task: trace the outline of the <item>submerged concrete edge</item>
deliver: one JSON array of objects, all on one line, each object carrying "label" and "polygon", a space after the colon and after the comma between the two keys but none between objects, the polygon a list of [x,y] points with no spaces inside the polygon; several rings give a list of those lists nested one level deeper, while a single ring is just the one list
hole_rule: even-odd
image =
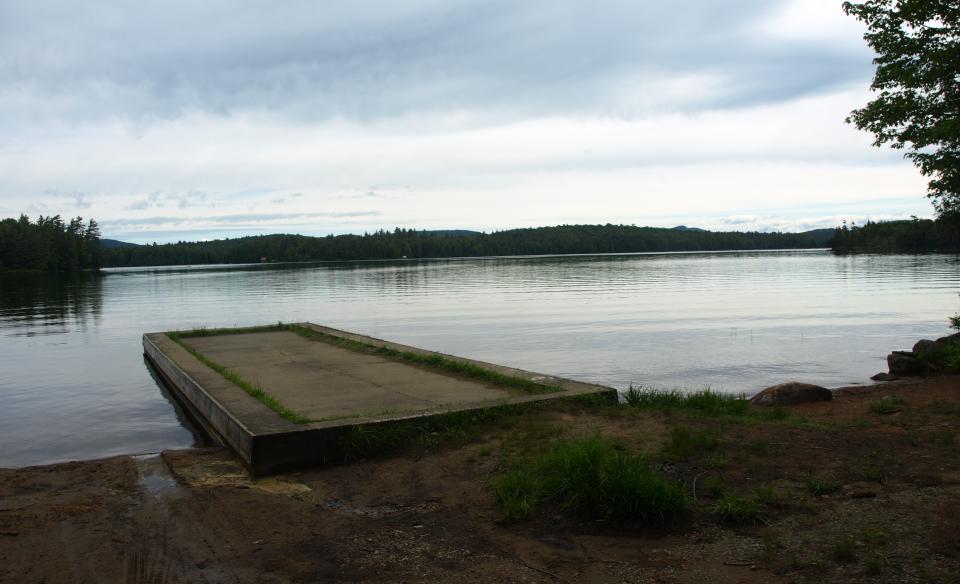
[{"label": "submerged concrete edge", "polygon": [[[504,405],[519,405],[542,401],[594,395],[614,401],[618,398],[616,389],[455,356],[305,322],[298,324],[331,336],[359,342],[366,345],[425,355],[438,355],[468,363],[499,373],[558,387],[562,391],[518,396],[510,399],[476,403],[468,403],[432,410],[391,414],[377,417],[361,417],[297,425],[291,424],[288,430],[257,434],[246,426],[168,355],[155,341],[155,337],[169,338],[165,332],[143,334],[144,353],[174,394],[184,402],[204,428],[215,440],[232,449],[252,475],[259,476],[306,464],[328,462],[333,453],[331,448],[341,436],[357,426],[402,424],[411,420],[449,413],[476,411]],[[210,369],[184,349],[178,357],[193,366]]]},{"label": "submerged concrete edge", "polygon": [[[145,355],[159,372],[172,391],[191,409],[194,416],[208,434],[218,442],[229,447],[248,465],[252,464],[252,456],[254,448],[254,435],[242,422],[235,417],[165,353],[158,346],[151,337],[155,335],[162,335],[166,338],[166,333],[148,333],[143,335],[143,344]],[[190,358],[196,360],[197,364],[204,365],[189,354]]]}]

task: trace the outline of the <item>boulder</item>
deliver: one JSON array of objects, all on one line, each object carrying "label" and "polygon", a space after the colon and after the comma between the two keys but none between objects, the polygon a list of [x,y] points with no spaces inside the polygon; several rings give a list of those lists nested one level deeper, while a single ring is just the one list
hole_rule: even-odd
[{"label": "boulder", "polygon": [[912,353],[915,355],[923,353],[932,353],[939,349],[942,344],[939,340],[935,341],[927,339],[921,339],[913,346]]},{"label": "boulder", "polygon": [[870,379],[874,381],[894,381],[898,379],[898,376],[885,372],[881,372],[872,376]]},{"label": "boulder", "polygon": [[938,344],[944,345],[949,344],[960,343],[960,333],[956,333],[945,337],[938,338],[935,342]]},{"label": "boulder", "polygon": [[823,401],[828,401],[832,399],[832,392],[826,388],[811,384],[795,382],[788,382],[766,388],[751,398],[751,403],[760,406],[781,406]]},{"label": "boulder", "polygon": [[912,352],[898,351],[894,351],[888,355],[887,360],[890,374],[899,377],[907,377],[924,376],[929,373],[929,368],[927,364],[919,360]]}]

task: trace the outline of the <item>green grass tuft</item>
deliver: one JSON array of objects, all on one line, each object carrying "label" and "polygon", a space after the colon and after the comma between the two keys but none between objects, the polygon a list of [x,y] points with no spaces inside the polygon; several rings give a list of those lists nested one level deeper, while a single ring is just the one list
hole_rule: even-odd
[{"label": "green grass tuft", "polygon": [[763,508],[759,497],[742,495],[728,491],[711,509],[722,521],[741,524],[754,524],[766,522],[766,514]]},{"label": "green grass tuft", "polygon": [[493,482],[492,487],[494,495],[500,506],[504,519],[511,522],[528,519],[533,516],[543,496],[543,482],[528,468],[519,468],[509,472]]},{"label": "green grass tuft", "polygon": [[719,441],[715,433],[706,430],[689,428],[685,426],[677,426],[672,429],[670,439],[663,447],[663,453],[671,457],[682,460],[687,460],[701,454],[712,451],[718,446]]},{"label": "green grass tuft", "polygon": [[624,404],[628,407],[664,411],[683,410],[710,416],[727,416],[772,421],[785,420],[791,417],[791,413],[779,408],[754,408],[744,394],[724,394],[708,388],[696,391],[668,390],[631,386],[623,395]]},{"label": "green grass tuft", "polygon": [[615,522],[632,521],[660,522],[683,513],[687,507],[686,493],[680,484],[658,477],[640,457],[620,451],[609,439],[598,436],[582,438],[560,439],[530,459],[521,462],[519,467],[494,480],[491,487],[506,520],[529,518],[546,501],[553,502],[565,510],[589,519]]},{"label": "green grass tuft", "polygon": [[645,409],[684,409],[695,410],[715,415],[731,415],[740,416],[747,415],[750,409],[750,404],[743,394],[737,395],[724,394],[708,389],[690,392],[686,392],[679,390],[662,390],[653,388],[635,387],[631,386],[624,395],[625,405]]},{"label": "green grass tuft", "polygon": [[880,576],[883,572],[883,561],[881,557],[875,555],[867,558],[864,562],[864,569],[866,573],[871,576]]},{"label": "green grass tuft", "polygon": [[854,541],[848,537],[844,537],[835,542],[832,551],[833,559],[839,562],[850,562],[856,560],[856,546]]},{"label": "green grass tuft", "polygon": [[868,406],[870,413],[877,415],[885,415],[895,413],[901,411],[902,407],[906,402],[902,397],[894,395],[889,395],[878,399],[870,400]]},{"label": "green grass tuft", "polygon": [[812,495],[817,496],[829,494],[839,491],[841,487],[840,483],[833,479],[828,477],[817,476],[812,474],[808,474],[804,482],[808,492]]}]

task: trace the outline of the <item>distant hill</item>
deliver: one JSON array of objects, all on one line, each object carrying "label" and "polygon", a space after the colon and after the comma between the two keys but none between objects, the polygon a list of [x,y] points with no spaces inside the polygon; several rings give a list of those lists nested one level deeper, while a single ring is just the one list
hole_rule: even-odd
[{"label": "distant hill", "polygon": [[101,239],[100,242],[102,247],[106,249],[118,248],[127,247],[138,247],[138,244],[130,243],[112,239]]},{"label": "distant hill", "polygon": [[817,243],[817,247],[829,247],[829,241],[834,237],[835,229],[831,228],[827,228],[825,229],[818,229],[802,232],[802,235],[806,235],[811,237]]},{"label": "distant hill", "polygon": [[452,230],[423,230],[419,232],[425,235],[439,237],[460,237],[481,235],[481,232],[461,229],[454,229]]},{"label": "distant hill", "polygon": [[423,231],[400,229],[363,234],[315,237],[287,234],[264,235],[200,242],[186,242],[150,246],[128,245],[105,248],[105,266],[175,265],[221,263],[252,263],[266,261],[344,261],[381,259],[463,257],[687,251],[708,251],[813,248],[823,246],[811,235],[794,233],[714,232],[693,228],[675,229],[606,224],[602,225],[564,225],[549,227],[516,229],[487,233],[458,230]]},{"label": "distant hill", "polygon": [[702,232],[706,232],[707,230],[699,228],[693,227],[688,227],[684,225],[681,225],[671,228],[676,231],[685,231]]}]

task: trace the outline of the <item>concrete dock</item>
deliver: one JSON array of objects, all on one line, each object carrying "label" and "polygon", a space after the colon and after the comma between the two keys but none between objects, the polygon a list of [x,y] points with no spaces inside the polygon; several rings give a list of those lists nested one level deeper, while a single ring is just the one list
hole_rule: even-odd
[{"label": "concrete dock", "polygon": [[282,327],[227,330],[194,334],[147,333],[143,338],[144,352],[164,380],[204,429],[217,441],[232,448],[254,476],[301,464],[326,461],[336,457],[336,443],[358,426],[405,423],[410,420],[452,412],[594,394],[616,399],[614,389],[433,352],[307,323]]}]

